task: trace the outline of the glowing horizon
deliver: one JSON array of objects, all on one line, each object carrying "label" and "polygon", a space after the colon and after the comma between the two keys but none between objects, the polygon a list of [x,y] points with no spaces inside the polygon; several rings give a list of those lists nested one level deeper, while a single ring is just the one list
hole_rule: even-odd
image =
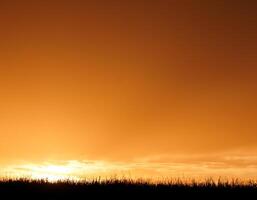
[{"label": "glowing horizon", "polygon": [[167,155],[162,155],[143,158],[129,162],[125,162],[93,160],[62,160],[32,163],[29,163],[24,161],[19,164],[6,166],[1,166],[1,178],[18,178],[41,179],[47,179],[48,181],[69,180],[73,180],[77,181],[84,180],[93,180],[99,178],[103,180],[111,178],[119,178],[138,179],[142,178],[148,180],[159,180],[157,181],[179,178],[182,180],[196,179],[194,180],[205,180],[209,178],[216,180],[220,179],[229,180],[236,178],[243,180],[257,180],[257,162],[256,151],[252,151],[250,155],[247,156],[242,152],[227,152],[222,154],[204,155],[196,155],[189,157],[186,155],[175,155],[171,156]]}]

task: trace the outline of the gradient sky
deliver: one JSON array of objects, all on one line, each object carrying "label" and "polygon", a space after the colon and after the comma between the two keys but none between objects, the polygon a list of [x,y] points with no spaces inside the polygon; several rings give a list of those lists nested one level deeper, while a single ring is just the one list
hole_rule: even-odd
[{"label": "gradient sky", "polygon": [[[32,1],[0,0],[0,164],[8,165],[23,162],[35,163],[53,160],[57,161],[76,160],[99,160],[112,163],[120,162],[130,164],[136,162],[167,163],[168,167],[177,162],[191,165],[197,163],[218,161],[224,164],[220,169],[226,169],[230,166],[242,167],[248,173],[246,166],[257,171],[257,80],[257,3],[252,0],[225,0],[221,1],[189,0],[136,0],[85,1],[75,0]],[[182,170],[190,170],[186,166]]]}]

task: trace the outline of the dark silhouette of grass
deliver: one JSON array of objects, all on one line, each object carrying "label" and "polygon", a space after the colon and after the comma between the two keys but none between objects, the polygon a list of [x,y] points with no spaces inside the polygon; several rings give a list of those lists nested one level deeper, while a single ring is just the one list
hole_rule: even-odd
[{"label": "dark silhouette of grass", "polygon": [[240,197],[247,198],[248,196],[252,198],[257,197],[257,183],[253,181],[243,182],[236,179],[229,181],[221,181],[215,182],[211,179],[209,179],[204,182],[190,181],[192,182],[184,182],[178,179],[176,180],[172,180],[161,183],[152,183],[142,180],[133,180],[125,179],[121,180],[117,179],[103,180],[98,179],[91,181],[83,181],[75,182],[77,181],[66,180],[51,182],[44,180],[16,179],[5,179],[0,182],[0,199],[71,199],[106,198],[118,199],[135,198],[141,198],[172,199],[180,199],[185,197],[190,198],[194,197],[213,198],[211,197],[220,198],[226,197],[233,198]]}]

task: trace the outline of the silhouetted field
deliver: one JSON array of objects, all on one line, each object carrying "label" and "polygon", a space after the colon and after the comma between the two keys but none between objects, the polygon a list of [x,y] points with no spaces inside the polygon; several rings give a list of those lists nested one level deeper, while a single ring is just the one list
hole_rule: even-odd
[{"label": "silhouetted field", "polygon": [[245,199],[255,199],[257,196],[257,183],[253,181],[245,182],[241,182],[236,180],[224,182],[215,182],[210,179],[204,182],[197,182],[193,181],[185,183],[179,180],[164,182],[166,183],[157,183],[155,184],[140,180],[135,181],[131,180],[107,180],[101,181],[97,180],[88,182],[84,181],[77,182],[73,181],[59,181],[52,183],[45,180],[39,180],[19,179],[15,180],[8,179],[0,181],[0,199],[88,199],[103,198],[120,199],[135,198],[175,199],[199,197],[208,198],[232,198],[241,197]]}]

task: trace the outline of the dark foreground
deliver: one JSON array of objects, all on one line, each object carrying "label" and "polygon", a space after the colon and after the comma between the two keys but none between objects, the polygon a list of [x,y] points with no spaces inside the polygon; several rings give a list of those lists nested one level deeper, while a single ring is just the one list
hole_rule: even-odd
[{"label": "dark foreground", "polygon": [[51,183],[44,180],[37,181],[27,180],[5,180],[0,182],[0,199],[94,199],[98,198],[109,199],[134,199],[138,198],[149,199],[180,199],[184,198],[188,199],[197,198],[212,199],[228,197],[231,198],[256,199],[257,195],[257,187],[256,183],[238,184],[240,183],[221,183],[207,182],[199,184],[195,183],[186,184],[177,182],[161,184],[150,184],[145,182],[139,181],[116,180],[104,181],[82,182],[62,181],[54,183]]}]

